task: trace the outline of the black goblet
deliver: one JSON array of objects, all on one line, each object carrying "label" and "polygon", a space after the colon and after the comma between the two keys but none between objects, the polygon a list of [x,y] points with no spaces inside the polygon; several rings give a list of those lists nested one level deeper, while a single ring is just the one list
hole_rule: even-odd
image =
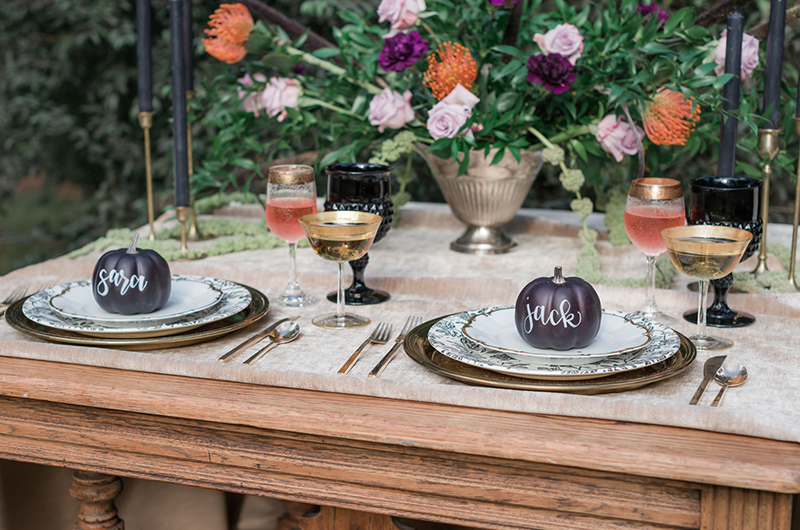
[{"label": "black goblet", "polygon": [[[327,186],[327,199],[324,204],[325,211],[347,210],[364,212],[380,215],[383,219],[374,240],[376,244],[390,229],[393,213],[393,204],[391,198],[391,180],[392,170],[391,166],[363,163],[344,163],[331,165],[325,168],[328,177]],[[369,255],[365,254],[362,258],[349,262],[353,272],[353,284],[344,291],[345,303],[349,305],[365,305],[381,303],[391,298],[388,293],[370,288],[364,284],[364,271],[369,261]],[[336,301],[336,292],[328,294],[328,300]]]},{"label": "black goblet", "polygon": [[[694,179],[690,182],[691,202],[687,223],[691,225],[699,224],[725,226],[746,230],[752,233],[753,237],[742,256],[742,261],[752,256],[758,249],[761,241],[763,226],[761,216],[760,199],[761,181],[744,177],[719,177],[702,177]],[[755,322],[755,317],[747,313],[734,311],[727,306],[727,294],[733,282],[733,275],[730,274],[720,279],[711,281],[714,291],[714,302],[707,310],[707,325],[717,327],[741,327],[750,325]],[[683,315],[687,321],[697,323],[697,311],[689,311]]]}]

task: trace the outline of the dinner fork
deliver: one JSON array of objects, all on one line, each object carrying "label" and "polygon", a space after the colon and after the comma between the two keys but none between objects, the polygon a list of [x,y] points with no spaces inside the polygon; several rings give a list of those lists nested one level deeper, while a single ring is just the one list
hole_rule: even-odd
[{"label": "dinner fork", "polygon": [[342,374],[348,374],[360,354],[368,344],[386,344],[391,334],[392,326],[391,324],[383,323],[379,323],[371,334],[355,351],[340,369],[337,373]]},{"label": "dinner fork", "polygon": [[395,340],[395,343],[390,350],[376,365],[371,372],[369,372],[368,377],[376,378],[380,376],[383,371],[393,358],[397,350],[404,340],[408,332],[422,322],[422,318],[418,316],[410,316],[407,320],[398,336]]},{"label": "dinner fork", "polygon": [[27,292],[27,288],[22,287],[18,287],[7,296],[6,299],[0,302],[0,307],[3,307],[0,311],[0,318],[4,315],[6,310],[8,306],[16,302],[24,297]]}]

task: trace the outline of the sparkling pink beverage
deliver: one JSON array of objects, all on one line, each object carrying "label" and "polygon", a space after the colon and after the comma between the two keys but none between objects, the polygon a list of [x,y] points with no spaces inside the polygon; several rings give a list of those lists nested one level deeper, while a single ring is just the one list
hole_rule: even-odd
[{"label": "sparkling pink beverage", "polygon": [[626,209],[624,216],[624,222],[627,234],[635,246],[649,256],[656,256],[666,251],[666,246],[661,235],[662,230],[676,226],[683,226],[685,222],[685,215],[683,209],[658,209],[643,205],[634,205]]},{"label": "sparkling pink beverage", "polygon": [[269,229],[277,236],[290,243],[295,243],[306,236],[298,220],[302,216],[317,212],[316,200],[312,199],[294,198],[271,198],[266,204],[266,219]]}]

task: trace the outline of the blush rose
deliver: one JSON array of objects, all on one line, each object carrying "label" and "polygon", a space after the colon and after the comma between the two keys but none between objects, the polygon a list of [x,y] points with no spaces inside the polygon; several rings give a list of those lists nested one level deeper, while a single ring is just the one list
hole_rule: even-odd
[{"label": "blush rose", "polygon": [[382,0],[377,9],[379,17],[379,22],[389,21],[391,25],[391,30],[388,36],[394,36],[397,32],[409,29],[416,23],[419,13],[425,10],[426,7],[425,0]]},{"label": "blush rose", "polygon": [[414,112],[410,104],[412,94],[408,89],[402,95],[387,88],[384,88],[383,92],[375,96],[370,103],[370,107],[369,119],[371,124],[378,127],[379,132],[383,132],[387,128],[398,129],[414,119]]},{"label": "blush rose", "polygon": [[[740,79],[743,80],[750,78],[754,70],[758,67],[759,61],[759,39],[744,33],[742,45]],[[727,40],[727,30],[723,30],[721,34],[719,42],[715,51],[715,61],[717,65],[714,72],[719,76],[723,75],[725,71],[725,63]]]},{"label": "blush rose", "polygon": [[544,55],[554,54],[558,54],[565,58],[574,66],[577,60],[581,55],[584,49],[583,38],[576,26],[569,24],[561,24],[544,34],[535,34],[533,39],[542,51]]},{"label": "blush rose", "polygon": [[262,96],[261,91],[257,91],[247,90],[242,87],[250,87],[254,84],[254,80],[262,83],[266,83],[266,76],[260,73],[256,73],[252,78],[248,73],[237,80],[241,86],[237,86],[237,93],[238,97],[242,102],[243,110],[253,113],[256,118],[260,116],[259,110],[263,108],[261,101]]},{"label": "blush rose", "polygon": [[262,101],[263,107],[269,117],[277,117],[278,121],[282,122],[288,115],[286,108],[298,108],[299,104],[300,86],[297,80],[289,78],[273,77],[267,84],[262,94]]},{"label": "blush rose", "polygon": [[[617,162],[621,162],[624,155],[635,155],[638,151],[637,142],[630,124],[624,118],[611,114],[603,118],[598,124],[598,131],[596,135],[597,140],[605,151],[613,156]],[[640,127],[636,126],[636,133],[641,140],[644,136],[644,132]]]}]

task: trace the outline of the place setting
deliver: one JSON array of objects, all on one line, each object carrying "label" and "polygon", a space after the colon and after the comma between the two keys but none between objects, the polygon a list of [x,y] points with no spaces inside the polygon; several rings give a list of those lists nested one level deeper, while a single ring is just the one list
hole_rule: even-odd
[{"label": "place setting", "polygon": [[9,305],[4,316],[9,325],[22,332],[53,342],[134,350],[148,350],[184,346],[218,338],[256,322],[269,311],[269,301],[265,295],[254,288],[228,280],[198,276],[171,274],[168,264],[156,251],[137,248],[138,232],[128,248],[108,251],[97,262],[92,277],[42,289]]}]

